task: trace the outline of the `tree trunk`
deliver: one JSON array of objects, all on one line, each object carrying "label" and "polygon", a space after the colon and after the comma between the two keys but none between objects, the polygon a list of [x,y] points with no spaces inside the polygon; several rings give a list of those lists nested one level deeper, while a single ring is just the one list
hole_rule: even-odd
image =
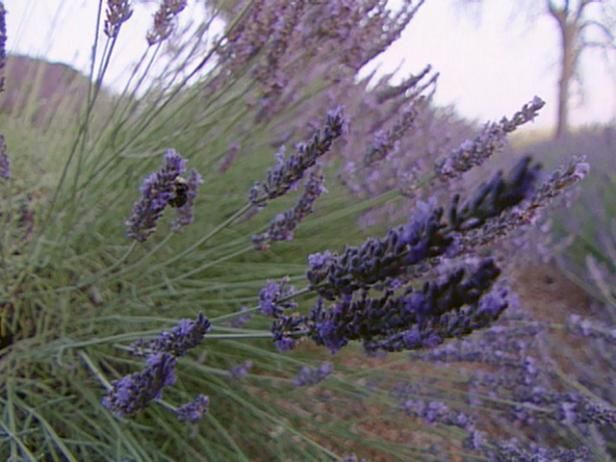
[{"label": "tree trunk", "polygon": [[574,22],[570,22],[564,17],[564,21],[559,21],[559,27],[561,34],[561,63],[559,80],[558,85],[558,104],[557,125],[554,137],[559,138],[567,133],[569,122],[569,107],[570,85],[573,78],[577,62],[577,29],[578,25]]}]

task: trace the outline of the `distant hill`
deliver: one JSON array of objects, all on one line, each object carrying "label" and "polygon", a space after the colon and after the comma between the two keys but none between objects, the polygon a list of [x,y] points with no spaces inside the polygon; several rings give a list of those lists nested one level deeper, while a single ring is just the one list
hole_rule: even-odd
[{"label": "distant hill", "polygon": [[20,55],[8,55],[5,71],[6,80],[4,93],[0,94],[0,113],[7,114],[13,117],[29,118],[32,124],[41,128],[48,127],[53,118],[61,114],[76,114],[83,108],[87,100],[88,84],[88,77],[66,64],[48,62],[43,59]]}]

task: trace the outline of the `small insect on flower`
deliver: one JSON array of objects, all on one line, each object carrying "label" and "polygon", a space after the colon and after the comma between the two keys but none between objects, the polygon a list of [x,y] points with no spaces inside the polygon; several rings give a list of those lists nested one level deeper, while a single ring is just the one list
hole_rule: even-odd
[{"label": "small insect on flower", "polygon": [[174,179],[174,193],[173,198],[169,199],[168,204],[175,208],[179,208],[185,205],[188,199],[189,183],[185,178],[179,176]]}]

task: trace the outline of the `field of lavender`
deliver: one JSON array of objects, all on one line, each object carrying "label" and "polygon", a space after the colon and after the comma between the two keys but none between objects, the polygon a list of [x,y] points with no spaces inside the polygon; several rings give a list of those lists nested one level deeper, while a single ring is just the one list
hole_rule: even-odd
[{"label": "field of lavender", "polygon": [[[131,0],[100,0],[90,75],[86,77],[66,66],[6,54],[8,10],[0,0],[0,411],[0,461],[446,461],[616,461],[616,221],[616,136],[613,128],[573,134],[570,139],[518,147],[521,155],[505,157],[509,135],[541,114],[545,101],[533,95],[513,114],[480,127],[433,103],[439,76],[429,65],[394,84],[394,75],[361,74],[363,68],[384,52],[412,22],[425,0],[405,0],[395,9],[385,0],[212,0],[204,3],[205,19],[183,29],[177,26],[187,0],[162,0],[123,93],[109,89],[105,79],[119,37],[139,12]],[[556,292],[572,280],[561,300],[541,294],[536,254],[561,274]],[[496,162],[503,170],[477,175]]]}]

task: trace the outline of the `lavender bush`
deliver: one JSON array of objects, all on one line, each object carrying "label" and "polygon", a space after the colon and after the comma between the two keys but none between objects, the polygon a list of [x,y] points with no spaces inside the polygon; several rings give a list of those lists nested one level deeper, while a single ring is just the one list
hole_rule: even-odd
[{"label": "lavender bush", "polygon": [[[611,327],[570,319],[540,325],[525,315],[503,274],[507,266],[499,244],[536,223],[543,211],[587,174],[588,164],[575,159],[548,175],[529,157],[470,189],[460,187],[462,177],[501,151],[507,134],[536,117],[544,102],[535,96],[511,117],[478,129],[430,103],[438,76],[428,67],[392,86],[390,76],[357,78],[358,72],[396,40],[424,2],[406,0],[395,10],[384,1],[211,1],[202,6],[203,20],[188,26],[181,21],[191,2],[160,0],[153,11],[152,25],[143,41],[144,51],[120,96],[108,95],[103,84],[119,37],[144,8],[128,0],[102,1],[90,75],[80,107],[40,127],[21,117],[8,118],[0,145],[1,236],[0,335],[1,401],[0,460],[309,460],[608,460],[615,410],[608,400],[567,385],[541,353],[541,331],[554,329],[613,342]],[[371,227],[377,237],[367,236],[358,219],[393,204],[401,213]],[[0,1],[0,72],[4,68],[6,11]],[[442,365],[452,361],[479,362],[467,372]],[[212,29],[222,17],[225,33],[214,35]],[[534,435],[510,422],[531,424]],[[156,62],[164,69],[152,76]]]}]

